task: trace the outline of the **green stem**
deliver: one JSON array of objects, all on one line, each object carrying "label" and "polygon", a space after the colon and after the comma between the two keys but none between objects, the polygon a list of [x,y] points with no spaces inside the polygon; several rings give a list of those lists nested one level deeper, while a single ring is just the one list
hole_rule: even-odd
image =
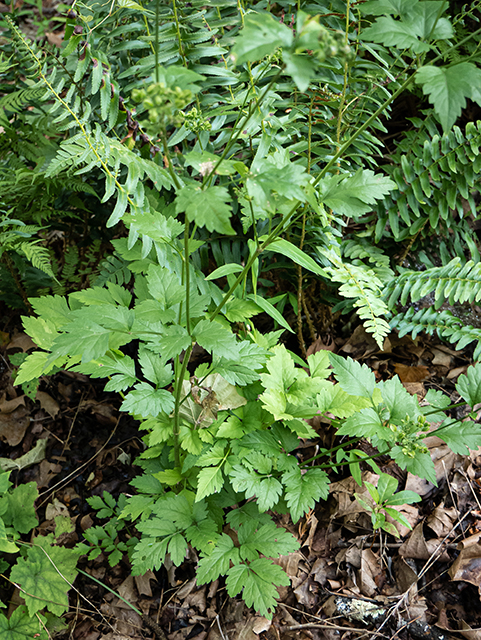
[{"label": "green stem", "polygon": [[107,585],[81,569],[77,569],[78,573],[82,574],[95,582],[117,597],[122,601],[129,607],[142,617],[143,613],[132,604],[124,598],[117,592],[109,587]]},{"label": "green stem", "polygon": [[312,462],[320,458],[321,457],[325,457],[331,455],[336,452],[340,449],[346,448],[352,444],[359,442],[360,438],[356,437],[333,448],[326,451],[326,450],[319,454],[307,460],[302,462],[301,465],[307,465]]},{"label": "green stem", "polygon": [[175,172],[173,167],[168,148],[167,136],[166,135],[165,127],[163,126],[161,136],[164,150],[164,154],[167,161],[168,169],[177,190],[181,189],[181,185]]},{"label": "green stem", "polygon": [[[282,70],[280,70],[272,79],[261,96],[257,99],[253,101],[249,107],[247,115],[240,126],[237,121],[232,129],[232,131],[221,156],[215,165],[213,169],[206,178],[209,182],[213,177],[219,166],[224,161],[232,146],[236,141],[253,115],[255,111],[262,103],[274,84],[280,76]],[[246,93],[246,100],[247,98],[247,91]]]},{"label": "green stem", "polygon": [[82,574],[92,580],[117,597],[140,616],[145,625],[149,627],[156,635],[159,640],[167,640],[166,636],[162,628],[146,614],[145,614],[124,598],[117,592],[109,587],[107,585],[91,575],[80,569],[77,569],[78,573]]},{"label": "green stem", "polygon": [[[347,60],[344,65],[343,90],[342,88],[341,99],[339,105],[336,133],[336,144],[338,150],[340,146],[341,131],[344,105],[346,97],[347,88],[348,80],[348,65]],[[349,24],[350,0],[347,0],[346,13],[345,40],[346,45],[348,44]]]},{"label": "green stem", "polygon": [[173,0],[173,9],[177,35],[179,46],[178,45],[179,55],[181,56],[184,66],[188,69],[188,64],[184,53],[182,40],[180,30],[180,25],[177,11],[177,7],[176,0]]},{"label": "green stem", "polygon": [[457,408],[461,406],[464,406],[468,403],[464,402],[460,402],[448,406],[444,408],[438,408],[423,414],[424,416],[428,416],[437,413],[439,413],[439,411],[445,412],[455,408]]},{"label": "green stem", "polygon": [[182,390],[182,386],[185,374],[192,350],[193,344],[186,349],[180,370],[179,375],[177,375],[179,367],[179,357],[176,358],[175,376],[176,380],[175,394],[174,417],[173,435],[174,443],[174,459],[175,467],[180,469],[180,443],[179,439],[180,433],[180,421],[179,410],[181,402]]},{"label": "green stem", "polygon": [[156,0],[155,28],[155,73],[156,83],[159,83],[159,61],[158,63],[159,57],[159,4],[160,0]]},{"label": "green stem", "polygon": [[184,241],[185,267],[185,280],[186,302],[186,307],[185,311],[186,315],[186,328],[189,335],[191,335],[190,320],[190,271],[189,248],[189,221],[186,213],[185,218]]},{"label": "green stem", "polygon": [[[387,99],[345,143],[340,148],[318,175],[313,184],[314,187],[326,174],[329,170],[346,151],[351,145],[370,125],[377,117],[383,113],[390,104],[411,84],[417,74],[413,73],[395,92],[391,97]],[[478,30],[466,37],[447,51],[436,56],[429,64],[431,66],[450,52],[455,49],[461,46],[476,35],[481,33],[481,29]]]},{"label": "green stem", "polygon": [[284,231],[294,222],[294,219],[288,220],[296,211],[300,203],[299,203],[285,216],[283,216],[281,220],[275,228],[270,233],[264,242],[258,246],[257,250],[252,254],[243,269],[239,274],[233,284],[223,298],[210,317],[211,322],[216,317],[234,291],[249,271],[255,261],[262,252]]},{"label": "green stem", "polygon": [[[327,469],[331,469],[334,467],[348,466],[356,462],[362,462],[375,459],[387,454],[378,453],[371,456],[360,458],[356,461],[350,460],[352,461],[338,462],[340,463],[332,462],[318,465],[314,468]],[[314,461],[319,458],[324,456],[326,454],[320,454],[307,461],[300,463],[301,468],[305,466],[310,462]]]}]

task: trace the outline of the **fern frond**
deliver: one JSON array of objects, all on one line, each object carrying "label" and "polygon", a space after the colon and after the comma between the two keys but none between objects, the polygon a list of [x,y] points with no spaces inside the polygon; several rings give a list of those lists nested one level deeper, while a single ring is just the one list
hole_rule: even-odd
[{"label": "fern frond", "polygon": [[36,85],[8,93],[0,98],[0,114],[6,111],[12,115],[21,112],[25,105],[29,104],[41,98],[45,95],[46,89],[43,84],[36,84]]},{"label": "fern frond", "polygon": [[451,305],[455,303],[473,302],[481,300],[481,262],[468,261],[463,265],[458,257],[441,267],[435,267],[422,272],[414,271],[408,271],[387,283],[383,295],[384,299],[388,301],[388,307],[392,309],[398,301],[404,306],[410,296],[412,303],[434,291],[435,309],[439,309],[442,304],[448,300]]},{"label": "fern frond", "polygon": [[411,333],[413,339],[421,332],[425,332],[432,336],[435,332],[439,337],[448,340],[450,343],[455,344],[457,349],[461,350],[473,342],[477,342],[473,356],[475,360],[481,358],[481,328],[476,328],[471,325],[464,325],[462,320],[452,314],[449,310],[437,311],[431,307],[417,311],[412,306],[407,312],[396,315],[390,323],[392,328],[398,330],[400,338],[409,333]]},{"label": "fern frond", "polygon": [[344,256],[351,259],[367,259],[376,266],[389,267],[390,260],[389,256],[385,255],[381,249],[375,245],[371,244],[365,240],[356,238],[355,240],[351,238],[342,242],[341,249]]},{"label": "fern frond", "polygon": [[51,277],[55,278],[50,262],[50,256],[47,248],[40,246],[35,242],[23,242],[16,245],[15,249],[23,254],[30,261],[33,266]]},{"label": "fern frond", "polygon": [[115,255],[109,256],[100,263],[99,270],[99,274],[93,283],[93,286],[103,286],[108,282],[113,282],[119,285],[127,284],[131,280],[132,273],[128,267],[128,262]]},{"label": "fern frond", "polygon": [[[397,189],[391,192],[377,208],[376,243],[381,240],[385,226],[388,222],[394,237],[398,241],[417,236],[428,237],[433,229],[439,236],[455,231],[466,216],[464,207],[467,202],[473,215],[477,215],[473,192],[478,190],[481,179],[481,156],[478,151],[481,144],[481,122],[467,124],[464,133],[456,126],[448,133],[440,135],[433,121],[427,118],[419,129],[408,133],[391,156],[391,165],[383,167],[397,185]],[[451,251],[450,258],[457,254]],[[415,123],[420,127],[420,120]],[[462,237],[463,245],[466,238]]]},{"label": "fern frond", "polygon": [[344,262],[332,252],[322,252],[330,260],[334,267],[325,269],[331,274],[332,280],[342,284],[338,292],[344,297],[352,300],[358,316],[364,321],[364,326],[367,332],[372,334],[378,345],[382,349],[384,339],[390,332],[390,325],[382,316],[388,314],[388,307],[381,297],[382,283],[371,268],[361,263],[356,265]]}]

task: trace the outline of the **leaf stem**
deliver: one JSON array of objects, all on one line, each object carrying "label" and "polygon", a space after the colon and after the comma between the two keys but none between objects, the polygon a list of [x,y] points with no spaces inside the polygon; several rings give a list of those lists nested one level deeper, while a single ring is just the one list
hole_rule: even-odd
[{"label": "leaf stem", "polygon": [[186,213],[185,216],[184,240],[185,266],[185,281],[186,303],[185,313],[186,315],[186,329],[189,335],[191,335],[190,318],[190,272],[189,249],[189,220]]},{"label": "leaf stem", "polygon": [[[173,428],[174,450],[174,459],[175,467],[180,469],[180,443],[179,439],[180,433],[180,423],[179,408],[181,403],[182,387],[185,374],[192,350],[193,346],[192,343],[185,351],[179,374],[175,376],[176,380],[174,406],[174,416],[173,414],[174,422]],[[179,356],[176,359],[176,375],[178,370],[180,362],[179,361]]]},{"label": "leaf stem", "polygon": [[156,0],[155,26],[155,73],[156,83],[159,83],[159,4],[160,0]]}]

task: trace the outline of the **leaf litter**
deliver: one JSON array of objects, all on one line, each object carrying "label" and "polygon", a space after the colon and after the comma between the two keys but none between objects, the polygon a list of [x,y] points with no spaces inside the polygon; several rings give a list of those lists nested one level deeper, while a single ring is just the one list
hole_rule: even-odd
[{"label": "leaf litter", "polygon": [[[316,505],[307,518],[294,525],[285,515],[277,522],[299,538],[300,550],[276,560],[290,577],[291,586],[279,588],[279,605],[272,622],[256,614],[239,601],[227,597],[222,580],[198,587],[195,580],[196,556],[191,553],[178,569],[167,560],[161,570],[132,578],[126,556],[112,568],[104,551],[94,558],[83,557],[79,566],[87,574],[105,584],[110,591],[81,573],[70,593],[71,611],[64,617],[68,627],[57,631],[58,640],[115,640],[165,637],[169,640],[278,640],[282,638],[349,638],[367,637],[445,640],[455,633],[472,640],[481,638],[481,455],[474,451],[467,456],[452,453],[440,439],[428,436],[426,442],[434,463],[438,487],[402,471],[387,458],[380,470],[400,480],[399,488],[418,492],[423,502],[394,507],[404,515],[412,530],[394,520],[401,539],[373,532],[369,513],[354,499],[354,493],[365,494],[352,477],[333,476],[328,500]],[[116,498],[132,490],[129,483],[136,474],[130,462],[142,449],[135,421],[118,412],[119,400],[82,375],[64,372],[42,382],[34,399],[17,393],[9,375],[3,375],[0,396],[0,463],[13,469],[15,483],[35,481],[41,493],[37,505],[40,535],[50,534],[59,518],[66,522],[62,541],[70,546],[81,540],[85,530],[102,523],[86,499],[109,492]],[[457,401],[454,382],[470,363],[463,352],[453,351],[431,336],[414,341],[389,334],[382,352],[360,326],[348,340],[330,340],[329,350],[352,356],[370,367],[379,381],[398,375],[405,388],[421,400],[429,388],[442,389]],[[26,336],[17,332],[3,348],[6,358],[10,352],[32,348]],[[376,487],[379,476],[366,468],[362,477]],[[308,458],[314,442],[302,444],[299,453]],[[310,354],[326,347],[319,339],[307,350]],[[127,601],[152,622],[151,626],[123,600]],[[13,600],[22,603],[19,594]]]}]

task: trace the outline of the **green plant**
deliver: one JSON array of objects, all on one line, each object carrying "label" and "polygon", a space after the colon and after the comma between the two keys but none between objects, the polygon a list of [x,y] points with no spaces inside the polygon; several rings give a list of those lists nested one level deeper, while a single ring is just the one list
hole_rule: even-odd
[{"label": "green plant", "polygon": [[[0,223],[0,275],[2,279],[2,284],[0,290],[0,299],[12,306],[22,306],[22,302],[28,310],[29,306],[26,288],[28,288],[28,293],[45,283],[45,275],[51,278],[55,277],[53,273],[47,249],[41,245],[41,238],[36,237],[42,229],[35,225],[27,225],[19,220],[11,219],[3,219]],[[15,304],[15,297],[21,296],[22,301]]]},{"label": "green plant", "polygon": [[[3,578],[18,588],[26,606],[19,606],[8,619],[4,614],[0,614],[0,629],[5,640],[16,640],[29,634],[45,640],[49,637],[48,625],[68,609],[68,592],[77,574],[76,566],[79,555],[83,552],[82,548],[68,549],[57,544],[57,538],[71,527],[70,519],[57,517],[55,534],[33,537],[30,543],[22,542],[22,535],[29,534],[38,524],[34,504],[39,492],[34,482],[23,484],[13,488],[9,478],[10,472],[0,472],[0,570]],[[16,561],[12,564],[12,555],[19,553]],[[0,606],[5,607],[7,603],[1,602]],[[3,575],[10,569],[8,576]],[[50,619],[47,623],[47,611]]]},{"label": "green plant", "polygon": [[126,496],[120,495],[118,502],[107,492],[103,491],[103,499],[99,496],[94,496],[86,500],[93,508],[97,510],[97,515],[99,519],[109,518],[109,522],[101,526],[93,526],[87,529],[84,533],[84,538],[92,547],[88,554],[89,559],[95,559],[103,552],[107,555],[110,566],[114,566],[118,564],[124,553],[128,553],[132,546],[136,542],[135,539],[131,538],[125,542],[119,539],[118,535],[124,524],[119,517],[126,503]]},{"label": "green plant", "polygon": [[[276,527],[267,511],[287,511],[295,522],[328,495],[328,469],[346,464],[360,479],[360,463],[370,459],[352,446],[361,438],[368,438],[381,454],[388,452],[400,466],[435,483],[434,465],[423,442],[432,422],[440,422],[439,411],[448,407],[448,397],[429,392],[428,399],[432,406],[420,407],[416,398],[407,393],[397,378],[376,384],[373,372],[355,362],[322,351],[308,358],[309,375],[283,346],[276,345],[278,334],[263,336],[253,329],[236,338],[226,324],[202,319],[211,300],[223,296],[220,290],[193,270],[190,274],[190,316],[192,336],[186,343],[185,292],[179,275],[158,264],[155,248],[143,259],[140,241],[130,251],[122,240],[116,246],[136,274],[135,297],[115,283],[71,294],[68,300],[48,296],[32,301],[41,318],[25,318],[25,328],[43,350],[32,354],[18,372],[18,384],[56,364],[96,377],[109,378],[106,389],[125,393],[122,408],[142,420],[146,449],[137,461],[146,473],[133,481],[138,494],[128,499],[118,518],[133,522],[141,535],[132,552],[133,571],[140,574],[161,566],[168,552],[175,565],[182,564],[189,543],[201,553],[197,581],[209,581],[226,574],[229,595],[242,594],[246,602],[268,616],[275,605],[275,586],[286,582],[283,572],[268,558],[287,554],[298,546],[294,538]],[[305,420],[319,414],[334,415],[337,434],[351,439],[331,450],[321,449],[316,457],[300,463],[294,454],[300,438],[317,437]],[[474,422],[457,423],[442,415],[443,425],[434,432],[458,453],[481,443],[481,432]],[[189,375],[187,357],[194,341],[211,355]],[[120,526],[111,519],[111,535],[89,540],[96,545],[93,554],[116,545],[114,537]],[[112,517],[117,511],[114,500],[95,498],[101,516]],[[137,338],[140,342],[137,371],[134,360],[119,348]],[[471,405],[478,400],[467,394],[463,376],[457,388]],[[379,507],[383,509],[394,501],[384,491]],[[331,363],[338,384],[328,381]],[[227,522],[233,536],[221,532]],[[183,361],[176,355],[185,349]],[[481,375],[479,366],[472,375]]]},{"label": "green plant", "polygon": [[[107,227],[124,224],[127,236],[113,240],[116,256],[105,263],[97,285],[65,296],[44,296],[30,301],[38,316],[24,318],[25,329],[39,347],[19,368],[18,385],[62,367],[107,380],[106,390],[122,393],[122,410],[141,420],[146,448],[137,462],[145,472],[132,483],[137,491],[113,519],[132,521],[140,535],[131,556],[135,573],[162,566],[167,553],[176,566],[183,562],[189,544],[199,552],[198,583],[225,576],[228,594],[241,597],[264,615],[273,615],[277,587],[288,579],[273,559],[297,548],[295,537],[276,525],[275,513],[289,513],[295,523],[329,494],[329,470],[348,466],[354,477],[361,478],[361,464],[376,464],[355,446],[360,439],[369,439],[380,455],[388,454],[404,469],[435,482],[434,464],[423,442],[432,422],[443,422],[434,432],[457,453],[481,444],[481,431],[473,421],[459,423],[444,415],[450,400],[435,393],[428,396],[431,407],[421,407],[397,379],[376,383],[373,372],[351,360],[321,352],[303,360],[278,343],[283,330],[293,330],[265,294],[264,272],[294,262],[298,296],[282,294],[276,303],[294,302],[302,310],[304,270],[353,302],[380,346],[388,331],[386,303],[378,299],[384,281],[393,279],[388,256],[341,234],[349,219],[364,225],[366,215],[397,186],[390,177],[373,171],[381,144],[374,132],[394,100],[416,82],[428,93],[443,127],[447,130],[461,112],[463,97],[477,98],[467,78],[481,73],[471,60],[435,66],[466,43],[471,36],[451,42],[454,32],[442,2],[403,2],[400,17],[391,4],[358,39],[350,31],[350,19],[363,26],[348,5],[343,35],[320,24],[320,18],[298,10],[295,32],[269,11],[239,10],[230,3],[203,11],[198,7],[156,6],[155,21],[148,9],[139,8],[145,23],[135,21],[127,7],[122,24],[103,8],[104,33],[90,29],[90,43],[73,33],[63,52],[63,64],[46,64],[43,53],[10,22],[13,40],[33,79],[48,90],[44,101],[63,138],[43,171],[44,180],[74,175],[103,175],[102,202],[110,205]],[[349,439],[305,461],[296,457],[299,439],[318,437],[306,420],[320,414],[328,416],[335,433]],[[382,513],[394,502],[392,481],[380,478],[374,524],[386,526]],[[255,318],[263,311],[284,329],[264,334],[256,330]],[[111,520],[110,535],[102,541],[93,531],[94,552],[113,544],[119,524]],[[151,28],[156,35],[134,41],[123,36]],[[474,399],[461,376],[458,387],[472,408]],[[361,8],[366,15],[379,14],[379,3],[367,2]],[[366,70],[367,54],[379,62],[368,66],[378,81],[374,87]],[[130,91],[139,106],[135,113],[125,105]],[[348,109],[357,82],[362,90]],[[388,47],[410,48],[404,57]],[[477,366],[468,375],[477,380],[481,370]],[[333,371],[337,384],[327,379]]]},{"label": "green plant", "polygon": [[404,526],[411,528],[410,524],[403,515],[392,507],[421,501],[420,496],[414,492],[407,490],[396,493],[398,482],[395,478],[387,474],[381,473],[376,487],[368,481],[363,481],[368,491],[373,503],[369,502],[359,494],[354,494],[358,502],[371,514],[371,518],[374,530],[381,529],[397,537],[400,535],[396,527],[390,522],[386,520],[386,514]]}]

